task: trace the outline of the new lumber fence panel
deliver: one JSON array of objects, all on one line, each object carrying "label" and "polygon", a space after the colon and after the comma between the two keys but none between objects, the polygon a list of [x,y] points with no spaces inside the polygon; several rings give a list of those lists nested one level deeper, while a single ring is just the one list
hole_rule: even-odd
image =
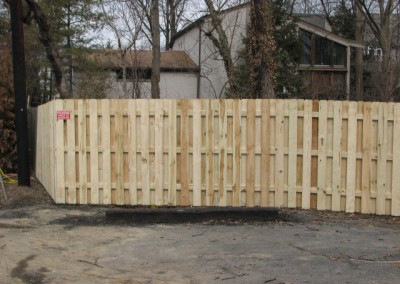
[{"label": "new lumber fence panel", "polygon": [[400,104],[388,103],[288,100],[55,100],[39,107],[37,117],[36,162],[36,175],[57,204],[196,206],[214,206],[281,207],[356,212],[400,216]]}]

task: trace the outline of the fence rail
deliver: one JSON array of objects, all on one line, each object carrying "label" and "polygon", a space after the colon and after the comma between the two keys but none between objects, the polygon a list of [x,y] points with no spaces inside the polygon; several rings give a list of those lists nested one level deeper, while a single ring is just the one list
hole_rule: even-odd
[{"label": "fence rail", "polygon": [[[392,103],[378,103],[290,100],[57,100],[39,107],[38,116],[36,168],[37,176],[57,203],[82,204],[209,206],[269,206],[395,215],[400,216],[400,105]],[[56,112],[62,110],[70,111],[71,115],[69,120],[56,120]]]}]

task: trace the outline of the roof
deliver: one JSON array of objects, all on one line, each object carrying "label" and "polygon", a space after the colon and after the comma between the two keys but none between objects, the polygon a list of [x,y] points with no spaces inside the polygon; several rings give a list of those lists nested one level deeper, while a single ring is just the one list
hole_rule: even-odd
[{"label": "roof", "polygon": [[[308,19],[307,20],[307,16],[299,14],[295,14],[294,17],[298,26],[299,26],[317,34],[322,35],[334,41],[347,45],[355,47],[364,47],[364,45],[353,40],[350,40],[333,33],[327,29],[323,28],[319,22],[314,22]],[[170,46],[171,48],[176,40],[184,34],[193,29],[200,26],[205,20],[211,16],[209,15],[205,15],[195,21],[177,33],[171,41]],[[220,12],[220,14],[225,14],[245,7],[251,4],[248,2],[243,4],[229,8]],[[312,19],[314,18],[321,17],[321,15],[308,15],[308,18]]]},{"label": "roof", "polygon": [[[153,56],[151,50],[127,50],[123,55],[123,51],[115,50],[98,50],[89,55],[89,59],[94,61],[105,68],[116,69],[123,67],[133,68],[150,69],[152,68],[152,60]],[[199,68],[195,62],[190,58],[186,52],[182,51],[165,51],[161,53],[160,67],[161,71],[166,70],[170,71],[177,70],[175,71],[197,72]]]}]

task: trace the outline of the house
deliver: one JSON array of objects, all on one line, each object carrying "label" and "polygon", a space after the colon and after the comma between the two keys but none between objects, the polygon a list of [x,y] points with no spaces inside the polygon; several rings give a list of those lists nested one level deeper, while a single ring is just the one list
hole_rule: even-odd
[{"label": "house", "polygon": [[[334,34],[326,21],[322,18],[299,16],[296,22],[303,45],[303,54],[298,71],[304,75],[305,82],[308,86],[312,97],[342,97],[350,92],[350,63],[351,47],[363,47],[362,45]],[[172,40],[171,47],[173,51],[185,51],[199,67],[199,80],[198,85],[200,98],[223,98],[227,86],[227,77],[222,60],[216,48],[207,35],[214,32],[210,16],[206,15],[180,31]],[[222,24],[228,38],[234,63],[238,63],[241,59],[239,55],[240,50],[244,48],[242,41],[247,34],[247,28],[250,22],[250,4],[246,3],[221,12]]]},{"label": "house", "polygon": [[[130,50],[124,51],[110,50],[96,51],[89,55],[89,61],[95,64],[96,68],[100,68],[106,72],[105,78],[101,78],[99,84],[103,83],[105,88],[107,88],[107,98],[151,98],[151,92],[152,58],[152,51],[146,50]],[[161,52],[160,73],[160,98],[196,98],[197,94],[198,66],[184,51],[167,51]],[[79,68],[75,68],[73,77],[74,87],[74,96],[79,97],[85,97],[84,90],[87,83],[84,79],[84,74]],[[94,87],[95,84],[89,84]],[[83,88],[78,87],[83,85]]]}]

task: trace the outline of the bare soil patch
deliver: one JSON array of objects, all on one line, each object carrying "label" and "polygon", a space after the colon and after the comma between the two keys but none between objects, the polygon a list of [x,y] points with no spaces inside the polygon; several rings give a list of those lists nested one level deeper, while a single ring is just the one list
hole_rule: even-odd
[{"label": "bare soil patch", "polygon": [[5,198],[4,193],[1,189],[0,191],[0,209],[12,209],[38,205],[53,205],[54,203],[42,185],[35,178],[31,178],[31,187],[21,187],[16,184],[4,184],[7,197],[7,201]]}]

